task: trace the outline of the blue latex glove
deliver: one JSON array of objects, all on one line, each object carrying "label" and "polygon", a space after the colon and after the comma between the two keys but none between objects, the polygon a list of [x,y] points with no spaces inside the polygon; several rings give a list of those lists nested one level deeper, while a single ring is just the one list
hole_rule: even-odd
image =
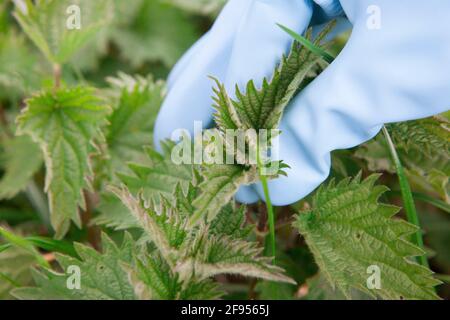
[{"label": "blue latex glove", "polygon": [[[192,132],[194,120],[203,121],[205,126],[210,125],[213,110],[211,106],[212,84],[207,75],[213,75],[224,82],[229,93],[233,94],[235,83],[243,89],[248,80],[255,79],[258,86],[264,77],[270,77],[282,54],[287,53],[292,39],[277,27],[275,23],[280,23],[300,33],[304,32],[312,20],[319,21],[345,13],[353,27],[352,36],[343,51],[331,65],[291,103],[281,122],[280,158],[291,166],[287,176],[269,182],[271,198],[275,205],[285,205],[295,202],[308,194],[327,178],[330,168],[330,154],[332,150],[354,147],[374,137],[385,123],[422,118],[448,110],[450,106],[450,1],[445,0],[293,0],[230,0],[212,28],[178,63],[169,79],[169,93],[157,120],[155,132],[155,142],[171,136],[172,131],[178,128],[186,128]],[[252,203],[263,197],[263,191],[260,185],[241,187],[236,197],[240,202]]]}]

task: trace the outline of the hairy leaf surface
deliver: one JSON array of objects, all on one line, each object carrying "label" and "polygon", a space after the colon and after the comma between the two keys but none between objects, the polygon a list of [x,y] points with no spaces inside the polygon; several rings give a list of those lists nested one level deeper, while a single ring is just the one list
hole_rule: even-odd
[{"label": "hairy leaf surface", "polygon": [[[13,295],[20,299],[43,300],[130,300],[135,299],[134,290],[128,280],[127,274],[122,268],[122,263],[131,263],[133,259],[134,244],[130,236],[127,233],[120,248],[104,235],[102,244],[104,253],[100,253],[89,247],[80,244],[76,245],[76,250],[81,260],[66,256],[61,255],[57,255],[57,260],[63,271],[63,273],[56,272],[51,270],[34,270],[33,277],[37,287],[20,288],[13,291]],[[70,266],[77,266],[81,272],[81,281],[79,289],[75,288],[70,289],[67,284],[71,281],[70,277],[74,274],[69,271]]]},{"label": "hairy leaf surface", "polygon": [[27,100],[27,106],[18,118],[18,134],[29,134],[34,141],[38,142],[43,152],[47,170],[46,179],[46,190],[49,195],[49,203],[51,214],[51,221],[58,237],[64,236],[67,231],[72,219],[79,227],[81,223],[78,212],[78,206],[85,206],[81,190],[87,186],[86,180],[90,172],[90,164],[89,155],[92,139],[99,134],[99,129],[104,121],[109,109],[100,98],[95,95],[94,89],[87,87],[77,87],[75,88],[64,88],[53,91],[45,91]]},{"label": "hairy leaf surface", "polygon": [[189,274],[192,272],[202,278],[207,278],[221,274],[231,274],[289,283],[295,284],[295,281],[283,274],[283,269],[272,264],[272,258],[261,256],[262,249],[257,247],[255,243],[242,240],[234,239],[228,236],[224,236],[204,235],[200,234],[198,238],[187,249],[189,258],[176,266],[182,274]]},{"label": "hairy leaf surface", "polygon": [[[313,199],[313,208],[309,211],[300,213],[295,225],[303,236],[314,255],[316,261],[323,273],[330,282],[348,296],[351,288],[356,288],[369,294],[387,299],[437,299],[433,287],[440,282],[432,278],[430,270],[413,262],[411,257],[425,254],[422,250],[408,241],[407,236],[417,231],[414,226],[402,220],[392,218],[398,211],[397,207],[379,203],[378,198],[388,189],[380,185],[374,185],[379,175],[373,175],[361,182],[359,176],[352,180],[346,179],[337,184],[332,182],[318,190]],[[380,269],[381,287],[375,290],[369,290],[367,286],[368,277],[372,274],[367,271],[370,266],[375,266]]]}]

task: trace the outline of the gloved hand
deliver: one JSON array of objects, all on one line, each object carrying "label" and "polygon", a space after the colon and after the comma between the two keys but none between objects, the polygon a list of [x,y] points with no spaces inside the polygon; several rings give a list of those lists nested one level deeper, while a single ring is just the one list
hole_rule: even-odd
[{"label": "gloved hand", "polygon": [[[212,28],[181,60],[174,69],[169,80],[169,93],[156,122],[155,142],[158,146],[160,140],[171,136],[172,131],[178,128],[186,128],[192,132],[194,120],[202,121],[205,126],[210,125],[212,117],[212,83],[206,76],[212,75],[223,81],[231,96],[237,83],[242,89],[248,80],[254,79],[259,86],[263,77],[270,77],[282,54],[288,52],[292,39],[275,24],[280,23],[300,33],[304,32],[312,20],[322,20],[345,13],[354,28],[351,37],[341,54],[320,76],[293,100],[282,120],[279,153],[279,157],[291,166],[287,176],[269,182],[271,198],[274,205],[285,205],[297,201],[312,191],[327,178],[330,168],[330,154],[332,150],[349,148],[363,143],[376,135],[384,123],[418,119],[449,110],[450,104],[450,1],[433,0],[309,0],[230,0]],[[241,188],[236,197],[238,201],[250,203],[264,197],[260,184]]]}]

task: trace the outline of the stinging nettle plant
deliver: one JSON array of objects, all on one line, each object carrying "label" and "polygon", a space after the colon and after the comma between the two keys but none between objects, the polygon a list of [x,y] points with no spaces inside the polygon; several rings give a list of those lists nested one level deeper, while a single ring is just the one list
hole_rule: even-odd
[{"label": "stinging nettle plant", "polygon": [[[122,72],[106,79],[107,88],[100,88],[83,81],[64,81],[69,66],[81,49],[99,36],[117,41],[119,48],[124,39],[120,36],[109,34],[118,4],[114,0],[43,1],[24,1],[27,10],[15,9],[15,16],[23,31],[42,53],[52,70],[52,83],[25,95],[25,106],[10,126],[13,131],[2,144],[6,156],[2,163],[5,172],[0,182],[0,199],[14,199],[24,190],[41,213],[41,220],[53,237],[22,236],[20,231],[10,227],[0,227],[0,276],[7,286],[0,285],[0,293],[23,299],[214,299],[231,297],[229,287],[249,281],[249,298],[312,298],[298,296],[300,285],[307,285],[324,295],[336,291],[346,298],[364,297],[390,299],[438,299],[434,287],[440,284],[428,267],[409,180],[420,181],[424,189],[440,196],[433,204],[448,212],[447,168],[437,164],[432,172],[419,161],[446,162],[449,146],[448,121],[442,117],[388,125],[385,139],[377,138],[355,151],[351,161],[367,161],[351,174],[336,166],[338,173],[299,205],[280,209],[272,207],[267,180],[284,174],[289,165],[280,161],[272,162],[267,155],[271,145],[263,146],[258,138],[245,135],[245,149],[227,148],[226,131],[276,130],[288,103],[333,60],[326,50],[332,45],[324,40],[335,24],[330,22],[313,40],[311,29],[302,37],[285,28],[295,39],[288,55],[282,57],[271,78],[262,80],[259,89],[251,79],[245,89],[237,87],[233,99],[218,79],[213,78],[213,107],[216,126],[211,132],[223,156],[234,158],[236,164],[192,163],[174,164],[171,154],[186,142],[191,149],[190,140],[180,142],[162,141],[162,154],[151,145],[154,121],[165,94],[165,84],[151,77],[132,76]],[[390,188],[377,183],[381,170],[398,175],[409,223],[395,216],[401,208],[381,202]],[[267,205],[244,206],[236,203],[234,197],[239,187],[262,182]],[[83,29],[70,31],[65,28],[67,6],[74,3],[90,14],[83,19]],[[375,264],[382,274],[381,288],[372,290],[367,287],[368,268]],[[71,278],[70,265],[81,269],[81,286],[75,289],[67,285]],[[44,163],[45,169],[44,191],[47,198],[35,198],[40,185],[34,180]],[[76,229],[86,230],[89,245],[72,241]],[[294,244],[282,245],[286,242],[280,230],[296,239]],[[256,152],[257,164],[244,161],[252,150]],[[275,214],[285,209],[289,215],[285,224]],[[266,176],[264,169],[274,165],[278,172]],[[22,261],[27,270],[19,270],[13,261]],[[305,281],[317,273],[318,267],[321,279]],[[49,253],[54,259],[44,259],[43,252]],[[299,234],[305,243],[298,248]]]}]

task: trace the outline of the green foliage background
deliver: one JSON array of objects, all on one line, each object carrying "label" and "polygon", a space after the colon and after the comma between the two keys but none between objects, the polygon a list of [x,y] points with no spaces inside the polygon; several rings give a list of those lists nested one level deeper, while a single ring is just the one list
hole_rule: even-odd
[{"label": "green foliage background", "polygon": [[[26,12],[16,8],[11,0],[0,1],[0,299],[282,299],[430,299],[450,297],[449,275],[450,271],[449,114],[387,126],[393,139],[412,189],[426,245],[421,249],[409,241],[418,228],[406,222],[398,180],[388,145],[381,135],[356,149],[334,152],[331,178],[311,195],[291,206],[276,208],[276,258],[271,260],[265,239],[269,232],[265,205],[239,206],[232,198],[240,184],[258,181],[258,169],[245,166],[176,166],[169,160],[173,144],[166,142],[164,155],[155,152],[152,145],[153,124],[165,94],[165,79],[176,61],[211,25],[226,0],[98,0],[67,0],[16,1],[29,6]],[[218,78],[216,88],[211,87],[219,132],[229,128],[275,128],[289,100],[327,66],[316,56],[296,43],[280,67],[274,66],[274,77],[258,90],[251,81],[245,92],[239,92],[239,101],[232,104]],[[366,267],[378,263],[386,277],[382,290],[373,291],[365,289]],[[65,29],[66,7],[77,3],[85,14],[81,31]],[[65,269],[71,265],[81,266],[82,290],[67,290]],[[253,96],[264,96],[256,118],[242,116]],[[434,276],[426,266],[417,265],[414,257],[423,255],[425,250]],[[328,46],[329,51],[337,54],[346,41],[344,36]]]}]

